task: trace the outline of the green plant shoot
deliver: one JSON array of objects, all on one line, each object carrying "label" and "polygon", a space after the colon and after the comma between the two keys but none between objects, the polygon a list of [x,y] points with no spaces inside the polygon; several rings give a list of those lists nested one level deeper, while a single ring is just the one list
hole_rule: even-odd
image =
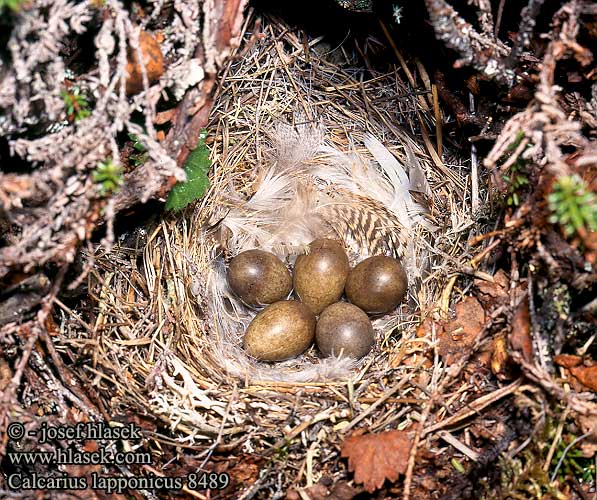
[{"label": "green plant shoot", "polygon": [[177,183],[170,192],[167,199],[165,209],[178,211],[184,208],[191,203],[203,197],[209,185],[208,172],[211,165],[209,158],[209,150],[205,144],[206,132],[202,131],[199,137],[199,141],[197,146],[190,154],[184,166],[184,170],[187,177],[186,181]]},{"label": "green plant shoot", "polygon": [[508,184],[508,189],[506,197],[507,206],[519,206],[520,202],[520,197],[519,195],[524,187],[528,184],[528,179],[524,170],[524,163],[516,161],[511,167],[509,174],[504,174],[503,177],[504,181]]},{"label": "green plant shoot", "polygon": [[131,154],[129,158],[132,161],[133,165],[137,167],[144,164],[149,158],[149,154],[146,149],[137,136],[131,133],[128,133],[128,137],[132,142],[132,146],[135,152]]},{"label": "green plant shoot", "polygon": [[554,183],[552,193],[548,195],[548,202],[550,210],[552,213],[548,220],[552,223],[557,223],[561,225],[568,237],[575,233],[582,230],[597,231],[597,196],[587,188],[586,184],[578,174],[559,177]]},{"label": "green plant shoot", "polygon": [[451,463],[455,470],[456,470],[461,473],[465,473],[465,469],[461,462],[457,459],[456,458],[452,458],[451,461]]},{"label": "green plant shoot", "polygon": [[109,158],[103,162],[99,162],[97,167],[92,174],[93,181],[99,184],[98,190],[101,197],[117,192],[123,181],[123,170],[121,166],[113,162],[111,158]]},{"label": "green plant shoot", "polygon": [[81,93],[79,87],[75,87],[70,91],[61,90],[61,94],[69,120],[78,121],[87,117],[91,114],[90,106],[85,95]]},{"label": "green plant shoot", "polygon": [[24,2],[26,0],[0,0],[0,13],[1,13],[6,9],[8,9],[14,12],[15,12],[19,11],[21,6]]}]

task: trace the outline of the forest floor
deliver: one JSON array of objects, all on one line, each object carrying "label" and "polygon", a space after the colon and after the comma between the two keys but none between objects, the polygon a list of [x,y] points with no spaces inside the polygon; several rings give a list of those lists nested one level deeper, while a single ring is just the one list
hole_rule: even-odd
[{"label": "forest floor", "polygon": [[[231,0],[162,2],[0,0],[0,305],[0,495],[9,498],[270,498],[348,500],[355,498],[597,499],[597,270],[597,73],[593,51],[597,38],[597,8],[590,2],[529,1],[522,10],[510,2],[421,0],[402,7],[350,1],[280,7],[274,3]],[[425,207],[431,230],[423,235],[429,267],[402,316],[398,336],[389,331],[378,351],[347,380],[325,382],[243,381],[226,373],[214,354],[200,299],[191,298],[195,237],[213,221],[202,218],[214,197],[220,172],[233,171],[243,196],[251,197],[256,164],[263,160],[258,137],[280,117],[292,119],[298,109],[325,129],[327,144],[349,153],[368,131],[378,135],[394,156],[422,176],[412,196]],[[89,439],[39,436],[49,427],[86,425],[100,421],[120,430],[132,425],[142,436]],[[90,457],[104,446],[112,453],[129,453],[133,463],[56,462],[56,449]],[[24,451],[52,454],[52,464],[19,462]]]}]

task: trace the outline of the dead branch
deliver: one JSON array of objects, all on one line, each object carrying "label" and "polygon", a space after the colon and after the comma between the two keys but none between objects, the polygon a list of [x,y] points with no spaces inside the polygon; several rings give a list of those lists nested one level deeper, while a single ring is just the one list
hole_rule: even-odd
[{"label": "dead branch", "polygon": [[446,0],[426,0],[426,4],[437,38],[459,54],[461,58],[454,66],[470,65],[490,79],[494,79],[503,85],[512,86],[516,80],[515,73],[506,66],[504,59],[509,53],[509,49],[502,42],[493,39],[493,28],[487,32],[489,19],[487,15],[483,16],[486,33],[480,34],[456,12]]}]

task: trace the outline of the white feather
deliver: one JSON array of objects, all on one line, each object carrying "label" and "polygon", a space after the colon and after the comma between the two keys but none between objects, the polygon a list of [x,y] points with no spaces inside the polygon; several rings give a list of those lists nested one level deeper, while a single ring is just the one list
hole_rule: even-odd
[{"label": "white feather", "polygon": [[403,167],[393,154],[377,139],[372,134],[367,134],[364,140],[364,144],[377,161],[386,177],[388,178],[393,189],[393,193],[392,200],[387,200],[385,205],[389,208],[397,215],[400,221],[407,229],[411,229],[415,224],[419,223],[422,219],[421,215],[424,211],[423,207],[414,202],[410,193],[411,187],[410,181]]}]

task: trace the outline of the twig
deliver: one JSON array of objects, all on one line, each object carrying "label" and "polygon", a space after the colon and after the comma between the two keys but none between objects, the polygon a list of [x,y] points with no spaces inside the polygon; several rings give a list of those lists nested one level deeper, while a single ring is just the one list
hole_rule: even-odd
[{"label": "twig", "polygon": [[[374,403],[350,422],[347,426],[343,428],[341,432],[345,433],[369,415],[374,412],[374,410],[397,392],[407,383],[409,379],[405,375],[400,381],[387,391]],[[423,359],[417,366],[417,368],[421,366],[425,360]]]},{"label": "twig", "polygon": [[473,461],[478,462],[480,454],[476,452],[454,437],[453,435],[446,431],[439,431],[438,436],[469,458]]},{"label": "twig", "polygon": [[[471,209],[473,213],[476,213],[479,207],[479,189],[478,166],[476,143],[471,143]],[[469,111],[474,117],[475,113],[474,95],[469,92]]]},{"label": "twig", "polygon": [[522,385],[522,379],[519,379],[509,385],[483,396],[467,404],[466,407],[461,410],[457,413],[426,429],[422,433],[422,437],[423,437],[435,431],[458,423],[478,413],[483,409],[501,399],[515,392]]},{"label": "twig", "polygon": [[503,13],[504,8],[506,0],[500,0],[500,2],[498,8],[496,20],[494,33],[494,37],[497,38],[500,30]]},{"label": "twig", "polygon": [[530,43],[534,27],[542,5],[545,0],[529,0],[527,6],[522,9],[520,15],[521,20],[514,44],[510,54],[506,60],[506,66],[512,68],[517,64],[521,53]]},{"label": "twig", "polygon": [[434,114],[435,115],[436,133],[437,153],[439,157],[443,159],[443,127],[442,129],[443,118],[441,110],[439,103],[439,98],[437,85],[433,83],[432,88],[432,94]]},{"label": "twig", "polygon": [[543,469],[546,473],[549,469],[553,456],[554,455],[561,438],[563,429],[567,418],[570,412],[570,408],[566,407],[563,412],[560,418],[560,421],[557,428],[556,433],[553,440],[543,465]]},{"label": "twig", "polygon": [[514,72],[505,65],[502,59],[509,52],[502,44],[489,38],[484,34],[480,34],[456,12],[446,0],[425,0],[430,19],[438,39],[442,40],[448,47],[453,49],[461,55],[461,64],[469,64],[473,67],[487,76],[507,86],[513,85],[516,80]]},{"label": "twig", "polygon": [[413,439],[413,443],[409,453],[403,489],[403,493],[402,500],[410,500],[410,489],[412,482],[417,451],[422,435],[422,428],[424,424],[429,417],[433,405],[430,399],[430,401],[424,408]]},{"label": "twig", "polygon": [[595,395],[588,393],[575,393],[566,391],[555,382],[551,376],[536,365],[526,361],[520,352],[514,351],[511,354],[513,360],[522,367],[524,374],[530,379],[536,382],[543,387],[543,389],[557,398],[567,403],[571,409],[583,415],[597,415],[597,404],[593,400]]},{"label": "twig", "polygon": [[495,38],[495,32],[491,1],[489,0],[474,0],[474,3],[478,6],[479,10],[477,15],[479,22],[484,34]]},{"label": "twig", "polygon": [[498,307],[491,315],[482,328],[477,337],[474,344],[468,352],[463,353],[459,360],[446,371],[446,375],[442,382],[438,385],[424,409],[416,431],[409,457],[405,478],[402,500],[409,500],[410,496],[410,488],[414,471],[415,459],[419,443],[423,436],[431,431],[428,430],[424,431],[423,428],[430,413],[436,402],[440,397],[444,390],[460,373],[472,355],[476,351],[484,337],[484,334],[489,328],[497,317],[502,314],[505,309],[504,307]]}]

